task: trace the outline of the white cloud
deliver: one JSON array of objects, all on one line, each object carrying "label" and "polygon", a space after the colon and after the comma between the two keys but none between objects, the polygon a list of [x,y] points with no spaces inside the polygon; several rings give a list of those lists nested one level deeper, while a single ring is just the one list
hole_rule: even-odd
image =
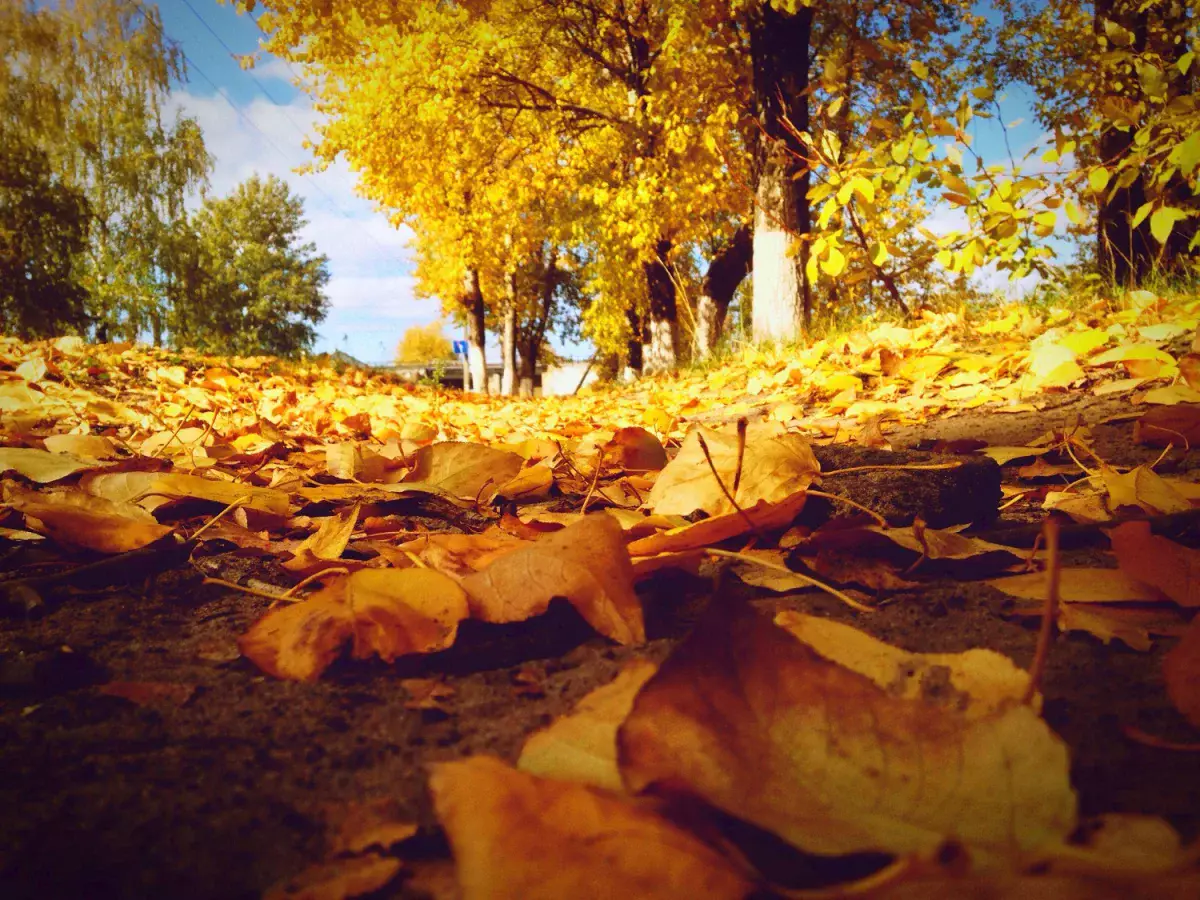
[{"label": "white cloud", "polygon": [[[172,94],[170,106],[197,119],[214,162],[208,191],[221,196],[253,174],[274,175],[286,181],[293,192],[303,198],[307,222],[301,236],[329,258],[330,281],[326,289],[332,305],[329,317],[319,327],[318,349],[341,349],[369,362],[379,359],[381,343],[389,352],[405,328],[437,319],[438,304],[413,299],[412,256],[408,247],[411,231],[392,227],[385,215],[354,193],[356,177],[341,160],[325,171],[300,175],[295,170],[312,162],[311,152],[303,146],[305,138],[313,136],[318,118],[308,97],[300,93],[288,105],[276,105],[263,96],[235,109],[220,95],[203,96],[179,89]],[[281,60],[268,58],[255,70],[260,78],[293,80],[293,74]]]}]

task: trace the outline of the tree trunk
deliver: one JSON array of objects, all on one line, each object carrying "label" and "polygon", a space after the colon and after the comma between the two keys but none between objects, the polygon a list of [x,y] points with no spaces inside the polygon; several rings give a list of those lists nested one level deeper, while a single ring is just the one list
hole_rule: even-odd
[{"label": "tree trunk", "polygon": [[502,359],[501,394],[508,396],[514,394],[516,378],[516,349],[517,303],[516,276],[514,271],[506,275],[506,305],[503,318],[502,349]]},{"label": "tree trunk", "polygon": [[648,330],[648,341],[643,363],[643,372],[647,375],[673,371],[677,364],[677,349],[678,325],[676,287],[667,259],[671,246],[670,241],[660,240],[656,245],[656,259],[645,263],[644,268],[649,303]]},{"label": "tree trunk", "polygon": [[743,225],[728,243],[721,247],[714,256],[704,277],[697,303],[693,353],[695,360],[707,359],[711,356],[720,340],[729,306],[737,289],[750,270],[753,242],[749,226]]},{"label": "tree trunk", "polygon": [[471,378],[470,390],[487,394],[487,384],[485,342],[486,338],[485,321],[485,304],[478,271],[473,269],[468,272],[464,300],[467,312],[468,365]]},{"label": "tree trunk", "polygon": [[634,309],[628,309],[626,314],[630,329],[630,334],[627,344],[626,364],[629,370],[638,375],[642,375],[644,358],[643,350],[646,338],[646,328],[641,315]]},{"label": "tree trunk", "polygon": [[[1157,247],[1150,233],[1148,218],[1136,228],[1131,227],[1132,218],[1139,207],[1146,202],[1145,184],[1140,174],[1128,187],[1116,187],[1107,203],[1101,197],[1097,220],[1097,258],[1101,276],[1117,286],[1130,287],[1140,284],[1150,272]],[[1132,12],[1117,9],[1121,0],[1096,0],[1094,7],[1094,31],[1099,36],[1105,35],[1104,20],[1110,20],[1125,27],[1136,36],[1132,51],[1140,53],[1145,50],[1147,34],[1146,12]],[[1127,156],[1133,150],[1133,131],[1110,127],[1103,128],[1099,140],[1100,163],[1110,165]]]},{"label": "tree trunk", "polygon": [[758,122],[753,249],[753,335],[756,340],[786,342],[798,339],[811,319],[811,292],[805,274],[808,244],[800,243],[799,253],[791,252],[792,243],[810,231],[809,170],[803,159],[804,147],[793,133],[809,129],[809,53],[813,8],[801,5],[793,15],[762,2],[751,16],[750,33],[755,111]]}]

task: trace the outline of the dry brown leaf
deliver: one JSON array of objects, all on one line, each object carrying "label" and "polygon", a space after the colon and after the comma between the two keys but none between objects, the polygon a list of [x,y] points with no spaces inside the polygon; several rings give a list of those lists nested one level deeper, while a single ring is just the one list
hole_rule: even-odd
[{"label": "dry brown leaf", "polygon": [[550,493],[554,485],[554,469],[549,461],[543,460],[523,468],[513,477],[499,486],[497,493],[501,498],[522,502],[534,502],[545,499]]},{"label": "dry brown leaf", "polygon": [[1173,406],[1159,406],[1151,408],[1134,424],[1134,439],[1139,443],[1150,446],[1163,447],[1170,445],[1189,448],[1200,445],[1200,405],[1192,404],[1180,404]]},{"label": "dry brown leaf", "polygon": [[[1059,584],[1060,601],[1074,603],[1155,602],[1164,600],[1164,595],[1156,588],[1135,580],[1122,570],[1080,567],[1069,567],[1060,569]],[[1011,596],[1028,600],[1044,600],[1047,589],[1046,575],[1040,571],[990,580],[986,583]]]},{"label": "dry brown leaf", "polygon": [[807,559],[806,563],[821,579],[843,584],[856,584],[874,591],[901,591],[916,587],[918,583],[903,578],[895,568],[882,559],[863,558],[853,554],[822,550],[813,558]]},{"label": "dry brown leaf", "polygon": [[410,562],[406,554],[413,554],[425,564],[457,579],[485,569],[501,557],[517,549],[527,546],[529,542],[503,531],[492,529],[482,534],[464,534],[442,533],[423,535],[395,546],[387,555],[394,565]]},{"label": "dry brown leaf", "polygon": [[605,462],[612,466],[634,471],[651,471],[663,469],[667,462],[666,453],[660,441],[653,435],[644,429],[635,426],[618,429],[611,440],[603,445]]},{"label": "dry brown leaf", "polygon": [[127,700],[139,706],[182,706],[194,695],[196,688],[194,684],[154,682],[120,681],[107,683],[96,687],[98,693]]},{"label": "dry brown leaf", "polygon": [[657,669],[657,663],[639,659],[629,662],[612,682],[594,690],[582,698],[571,712],[527,738],[516,766],[521,770],[537,776],[581,783],[616,791],[624,790],[617,764],[617,730],[630,712],[634,698],[645,682]]},{"label": "dry brown leaf", "polygon": [[719,601],[641,690],[619,735],[621,771],[628,789],[693,794],[810,852],[835,855],[860,851],[931,852],[949,838],[987,856],[1014,856],[1062,840],[1075,826],[1075,797],[1070,788],[1068,750],[1027,705],[1010,704],[974,718],[930,700],[897,698],[864,676],[836,664],[748,608]]},{"label": "dry brown leaf", "polygon": [[360,507],[355,504],[324,518],[316,531],[296,547],[293,558],[283,563],[283,568],[293,571],[305,572],[331,561],[340,559],[348,544],[357,524]]},{"label": "dry brown leaf", "polygon": [[53,453],[42,449],[0,447],[0,474],[14,472],[36,483],[45,484],[61,480],[77,473],[98,468],[103,465],[94,460],[86,461],[65,453]]},{"label": "dry brown leaf", "polygon": [[1137,506],[1152,514],[1168,514],[1186,511],[1192,508],[1191,503],[1168,483],[1147,466],[1139,466],[1125,473],[1121,473],[1105,464],[1101,469],[1101,477],[1108,494],[1108,504],[1111,511],[1116,512],[1121,506]]},{"label": "dry brown leaf", "polygon": [[13,484],[5,484],[4,489],[4,502],[23,513],[31,530],[50,536],[63,543],[106,553],[124,553],[144,547],[170,534],[173,529],[156,521],[153,516],[134,504],[115,502],[75,491],[39,492],[25,489]]},{"label": "dry brown leaf", "polygon": [[469,614],[466,595],[453,579],[431,569],[413,568],[409,569],[365,569],[337,579],[305,599],[267,612],[239,641],[241,652],[267,673],[280,678],[305,681],[315,680],[333,662],[347,641],[353,640],[352,656],[360,660],[376,654],[388,663],[408,653],[426,653],[444,649],[453,643],[459,622]]},{"label": "dry brown leaf", "polygon": [[282,491],[187,474],[140,472],[123,472],[110,474],[88,475],[81,479],[80,486],[90,494],[118,502],[135,503],[143,499],[188,499],[204,500],[226,506],[237,503],[247,508],[282,516],[288,515],[290,508],[288,495]]},{"label": "dry brown leaf", "polygon": [[1178,710],[1196,727],[1200,729],[1200,618],[1195,618],[1178,643],[1165,657],[1163,663],[1163,674],[1169,697]]},{"label": "dry brown leaf", "polygon": [[650,809],[640,807],[610,793],[578,784],[543,779],[513,769],[496,758],[480,757],[436,765],[430,780],[435,809],[450,841],[464,900],[488,898],[520,898],[524,900],[560,900],[577,897],[675,900],[682,897],[740,900],[750,894],[752,883],[728,860],[700,840]]},{"label": "dry brown leaf", "polygon": [[1152,534],[1149,523],[1142,521],[1125,522],[1107,533],[1121,569],[1131,578],[1156,588],[1177,604],[1186,607],[1200,607],[1200,551],[1182,546],[1166,538]]},{"label": "dry brown leaf", "polygon": [[75,434],[48,435],[43,441],[46,449],[54,454],[66,454],[80,459],[109,460],[117,458],[119,454],[114,443],[108,438],[102,436]]},{"label": "dry brown leaf", "polygon": [[418,830],[417,825],[404,819],[400,814],[400,804],[394,798],[382,798],[377,800],[326,805],[324,809],[328,854],[333,857],[342,854],[361,854],[374,846],[385,850],[414,836]]},{"label": "dry brown leaf", "polygon": [[766,426],[752,426],[747,433],[740,477],[734,490],[738,459],[738,438],[732,431],[718,431],[698,426],[688,433],[677,455],[658,476],[646,504],[654,513],[688,515],[698,510],[717,516],[735,511],[709,465],[700,444],[700,435],[704,438],[717,474],[740,508],[747,509],[762,501],[778,503],[807,488],[819,473],[820,467],[806,439],[798,434],[774,431]]},{"label": "dry brown leaf", "polygon": [[263,900],[344,900],[376,892],[390,882],[403,868],[402,861],[372,853],[361,856],[332,860],[314,865],[268,889],[263,895]]},{"label": "dry brown leaf", "polygon": [[605,513],[589,515],[559,532],[549,533],[496,560],[484,570],[464,578],[461,583],[470,597],[472,617],[491,622],[519,622],[544,613],[554,597],[565,598],[596,631],[622,644],[644,643],[645,634],[641,604],[633,590],[634,574],[620,525]]},{"label": "dry brown leaf", "polygon": [[633,556],[646,556],[670,552],[680,552],[708,547],[757,528],[764,531],[783,528],[790,524],[803,508],[808,494],[801,491],[773,504],[762,500],[749,508],[701,520],[695,523],[652,534],[628,544],[629,553]]},{"label": "dry brown leaf", "polygon": [[491,494],[518,474],[524,461],[518,454],[492,448],[484,445],[460,442],[443,442],[420,448],[413,456],[414,468],[406,477],[401,487],[413,482],[429,486],[464,499],[489,499],[484,488],[491,488]]},{"label": "dry brown leaf", "polygon": [[922,701],[960,713],[969,721],[994,715],[1022,700],[1028,688],[1029,676],[1006,656],[988,649],[978,648],[959,653],[914,653],[892,646],[846,624],[793,611],[783,611],[775,617],[775,624],[806,644],[827,660],[866,677],[893,697]]}]

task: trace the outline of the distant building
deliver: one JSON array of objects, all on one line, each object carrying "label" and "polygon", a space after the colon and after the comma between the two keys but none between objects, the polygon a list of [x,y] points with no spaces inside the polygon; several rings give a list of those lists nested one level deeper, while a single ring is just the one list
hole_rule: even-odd
[{"label": "distant building", "polygon": [[[591,384],[599,379],[599,372],[586,361],[566,361],[543,369],[539,364],[534,381],[534,394],[548,396],[571,395],[583,384]],[[390,371],[404,381],[412,383],[429,383],[434,381],[448,388],[463,389],[463,367],[460,360],[453,359],[432,362],[396,364],[389,367]],[[488,388],[491,393],[499,393],[503,369],[502,362],[490,362],[486,367]]]}]

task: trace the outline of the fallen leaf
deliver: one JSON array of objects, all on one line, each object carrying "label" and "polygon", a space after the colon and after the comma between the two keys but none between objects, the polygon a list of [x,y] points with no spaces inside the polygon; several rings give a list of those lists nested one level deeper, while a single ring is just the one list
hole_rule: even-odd
[{"label": "fallen leaf", "polygon": [[700,509],[712,517],[736,511],[709,465],[700,444],[701,435],[708,448],[716,473],[739,507],[747,509],[762,501],[773,503],[785,500],[808,487],[821,469],[806,439],[795,433],[775,433],[765,426],[752,426],[747,432],[740,476],[734,491],[738,460],[738,441],[736,433],[720,432],[699,426],[688,432],[677,456],[665,467],[656,480],[646,505],[654,513],[688,515]]},{"label": "fallen leaf", "polygon": [[293,571],[306,572],[331,561],[340,559],[348,544],[357,524],[360,506],[353,505],[337,511],[334,515],[323,518],[317,530],[296,547],[293,558],[283,563],[283,568]]},{"label": "fallen leaf", "polygon": [[139,706],[182,706],[192,697],[196,690],[196,686],[192,684],[155,682],[125,681],[107,683],[96,687],[98,693],[127,700]]},{"label": "fallen leaf", "polygon": [[[1164,596],[1158,589],[1133,579],[1123,570],[1080,567],[1064,567],[1059,572],[1059,596],[1061,601],[1073,603],[1155,602],[1163,600]],[[1039,571],[986,581],[986,583],[1011,596],[1029,600],[1044,600],[1047,589],[1046,575]]]},{"label": "fallen leaf", "polygon": [[864,676],[838,665],[749,609],[719,601],[641,690],[618,737],[622,775],[629,790],[693,794],[729,813],[768,830],[805,851],[826,854],[878,851],[894,853],[931,852],[950,838],[987,855],[1013,857],[1063,839],[1075,826],[1075,797],[1070,787],[1067,748],[1026,704],[999,705],[993,713],[969,719],[962,711],[923,699],[897,698]]},{"label": "fallen leaf", "polygon": [[1050,452],[1051,447],[998,446],[983,447],[977,452],[992,459],[1001,466],[1014,461],[1038,456]]},{"label": "fallen leaf", "polygon": [[451,577],[430,569],[365,569],[338,578],[303,600],[278,607],[256,622],[238,643],[242,653],[267,673],[283,679],[314,681],[333,662],[347,641],[353,640],[352,656],[362,660],[374,654],[389,663],[401,655],[443,650],[454,642],[459,622],[469,614],[466,594]]},{"label": "fallen leaf", "polygon": [[417,825],[404,819],[400,813],[400,805],[394,798],[382,798],[373,801],[329,804],[324,808],[328,854],[334,856],[345,854],[361,854],[374,846],[385,850],[414,836],[418,830]]},{"label": "fallen leaf", "polygon": [[1200,445],[1200,405],[1183,403],[1173,406],[1158,406],[1149,410],[1134,423],[1134,439],[1140,444],[1158,447],[1172,445],[1189,448]]},{"label": "fallen leaf", "polygon": [[27,517],[27,523],[31,530],[47,535],[60,542],[110,554],[124,553],[144,547],[161,539],[173,531],[172,527],[160,524],[142,508],[129,503],[116,502],[74,491],[39,492],[23,489],[16,485],[5,484],[3,501]]},{"label": "fallen leaf", "polygon": [[990,649],[977,648],[958,653],[914,653],[892,646],[848,625],[832,620],[785,610],[775,616],[775,624],[809,646],[827,660],[866,677],[893,697],[922,701],[956,711],[969,721],[993,715],[1023,700],[1030,677],[1007,657]]},{"label": "fallen leaf", "polygon": [[645,635],[641,604],[633,590],[634,574],[620,525],[605,513],[589,515],[559,532],[550,533],[497,559],[485,569],[462,579],[462,585],[469,595],[472,617],[491,622],[523,621],[545,612],[554,597],[565,598],[596,631],[622,644],[644,643]]},{"label": "fallen leaf", "polygon": [[373,854],[332,860],[314,865],[268,889],[263,895],[263,900],[342,900],[372,893],[387,885],[401,870],[403,866],[400,860]]},{"label": "fallen leaf", "polygon": [[1142,521],[1130,521],[1122,524],[1107,532],[1120,567],[1131,578],[1157,588],[1171,600],[1183,607],[1200,607],[1200,551],[1184,547],[1166,538],[1152,534],[1149,523]]},{"label": "fallen leaf", "polygon": [[770,530],[787,527],[802,510],[807,498],[806,491],[801,491],[778,502],[761,501],[748,508],[701,520],[692,524],[659,532],[631,542],[627,547],[631,556],[646,556],[670,552],[681,552],[707,547],[755,529]]},{"label": "fallen leaf", "polygon": [[80,487],[90,494],[118,502],[135,503],[145,498],[190,499],[204,500],[226,506],[237,503],[244,507],[285,517],[291,510],[288,495],[282,491],[187,474],[140,472],[123,472],[110,474],[88,475],[81,479]]},{"label": "fallen leaf", "polygon": [[737,867],[712,848],[652,810],[638,806],[608,792],[582,785],[540,778],[512,769],[498,759],[478,756],[455,762],[436,764],[429,782],[435,808],[450,843],[464,900],[505,897],[527,900],[558,900],[575,897],[620,897],[671,900],[678,898],[745,898],[753,887]]},{"label": "fallen leaf", "polygon": [[525,461],[518,454],[491,448],[484,445],[460,442],[442,442],[423,447],[417,450],[413,458],[414,469],[405,477],[404,482],[416,482],[433,487],[460,498],[488,500],[482,495],[486,487],[494,488],[491,493],[517,475]]},{"label": "fallen leaf", "polygon": [[52,453],[69,455],[81,459],[106,460],[114,459],[119,456],[115,445],[109,438],[94,435],[65,434],[47,436],[43,441],[46,449]]},{"label": "fallen leaf", "polygon": [[582,783],[619,792],[624,788],[617,765],[617,730],[630,712],[634,698],[645,682],[658,669],[655,663],[641,659],[629,662],[613,681],[586,694],[569,713],[529,737],[523,746],[517,766],[522,771],[543,777]]},{"label": "fallen leaf", "polygon": [[618,429],[611,440],[604,444],[605,461],[614,466],[633,471],[653,471],[663,469],[667,463],[667,455],[660,441],[653,435],[644,429],[635,426]]},{"label": "fallen leaf", "polygon": [[1177,645],[1168,652],[1163,662],[1163,673],[1168,695],[1175,706],[1193,726],[1200,728],[1200,618],[1194,620],[1184,633]]},{"label": "fallen leaf", "polygon": [[406,559],[407,554],[413,554],[427,565],[458,579],[485,569],[501,557],[517,549],[527,546],[530,542],[498,530],[492,530],[479,534],[462,534],[444,533],[423,535],[397,545],[386,553],[396,566]]},{"label": "fallen leaf", "polygon": [[1147,466],[1138,466],[1123,474],[1109,466],[1102,465],[1100,474],[1109,497],[1108,504],[1113,513],[1122,506],[1137,506],[1153,514],[1167,514],[1186,511],[1192,508],[1190,502]]},{"label": "fallen leaf", "polygon": [[42,449],[0,447],[0,474],[13,471],[34,482],[42,484],[58,481],[77,473],[97,468],[99,464],[95,461],[85,461],[65,453],[53,453]]}]

